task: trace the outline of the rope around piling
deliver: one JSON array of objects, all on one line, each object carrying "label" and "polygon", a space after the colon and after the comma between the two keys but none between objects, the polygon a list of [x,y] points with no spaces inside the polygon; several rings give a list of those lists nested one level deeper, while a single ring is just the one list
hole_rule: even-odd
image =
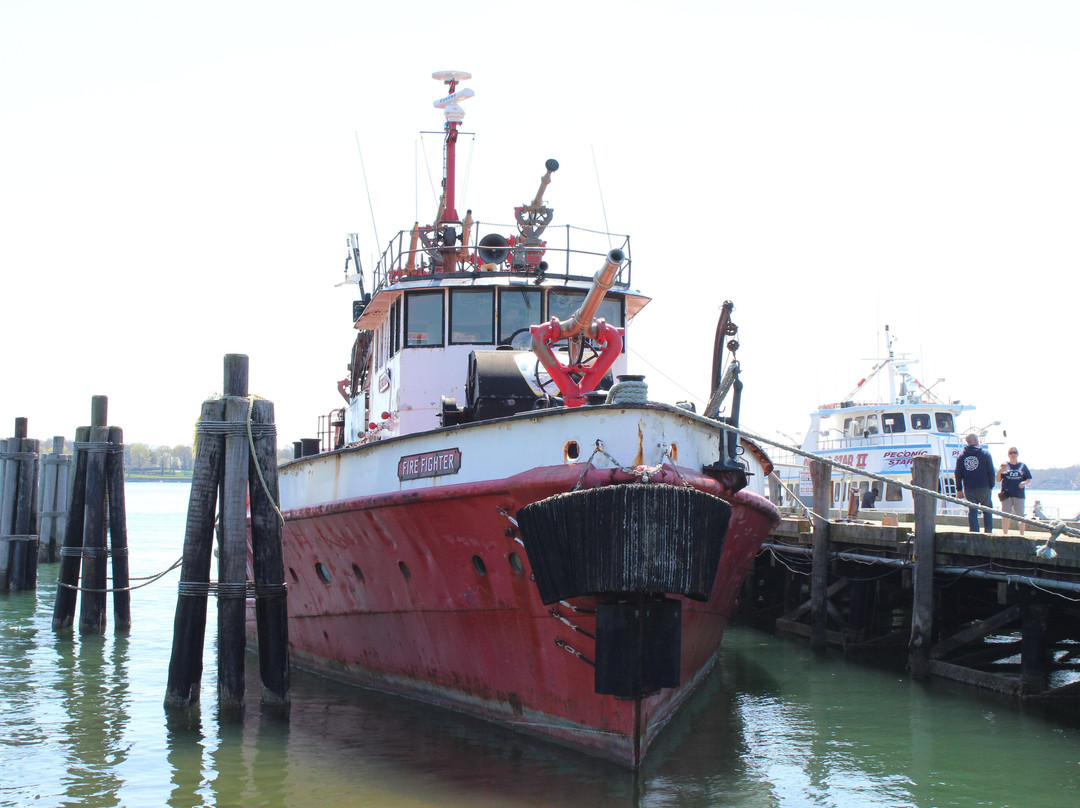
[{"label": "rope around piling", "polygon": [[[255,395],[246,396],[220,396],[219,399],[245,400],[248,404],[246,424],[235,421],[206,421],[199,419],[196,423],[195,449],[197,452],[198,438],[199,434],[216,435],[229,435],[246,434],[252,459],[257,458],[254,438],[256,433],[261,437],[277,435],[275,424],[253,424],[252,417],[255,400],[263,398]],[[271,505],[282,526],[285,522],[278,503],[271,494],[260,465],[257,460],[254,464],[257,475],[267,500]]]}]

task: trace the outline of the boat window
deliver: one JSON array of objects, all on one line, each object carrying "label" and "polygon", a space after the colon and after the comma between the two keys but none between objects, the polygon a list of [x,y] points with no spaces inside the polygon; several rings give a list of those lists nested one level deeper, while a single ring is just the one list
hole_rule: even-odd
[{"label": "boat window", "polygon": [[875,435],[879,433],[879,429],[878,424],[879,418],[877,414],[867,415],[865,428],[867,433],[871,435]]},{"label": "boat window", "polygon": [[[548,294],[548,307],[549,317],[556,317],[560,320],[566,320],[581,304],[585,298],[586,292],[575,290],[551,290]],[[613,297],[609,295],[600,304],[596,313],[596,318],[604,318],[609,325],[620,327],[624,326],[623,317],[623,300],[621,296]]]},{"label": "boat window", "polygon": [[441,290],[432,292],[413,292],[407,294],[405,306],[405,347],[438,346],[443,345],[443,295]]},{"label": "boat window", "polygon": [[903,489],[898,485],[894,483],[886,483],[885,500],[891,502],[898,502],[903,500]]},{"label": "boat window", "polygon": [[494,340],[494,290],[456,289],[450,291],[450,344],[492,344]]},{"label": "boat window", "polygon": [[929,430],[931,426],[930,418],[929,414],[921,413],[911,415],[911,425],[913,430]]},{"label": "boat window", "polygon": [[499,319],[498,340],[499,344],[511,344],[511,338],[516,347],[526,348],[530,345],[529,326],[544,323],[541,306],[542,300],[541,291],[536,289],[502,289],[499,293]]},{"label": "boat window", "polygon": [[835,482],[832,484],[833,496],[833,502],[839,502],[840,500],[841,485],[840,482]]},{"label": "boat window", "polygon": [[951,413],[945,413],[937,412],[935,416],[937,431],[945,433],[950,433],[954,432],[954,427],[953,418]]},{"label": "boat window", "polygon": [[394,356],[400,348],[399,323],[400,319],[401,303],[400,298],[390,307],[389,330],[390,328],[389,343],[389,356]]},{"label": "boat window", "polygon": [[852,419],[852,436],[857,437],[862,437],[864,430],[864,418],[861,416]]},{"label": "boat window", "polygon": [[853,418],[846,418],[844,421],[844,435],[849,437],[852,435],[853,425]]},{"label": "boat window", "polygon": [[882,425],[884,434],[901,433],[905,432],[905,425],[904,418],[902,413],[885,413],[882,417]]}]

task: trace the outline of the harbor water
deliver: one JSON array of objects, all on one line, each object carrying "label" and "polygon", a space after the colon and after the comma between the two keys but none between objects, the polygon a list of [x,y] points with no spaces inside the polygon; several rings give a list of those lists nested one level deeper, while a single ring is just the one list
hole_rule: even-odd
[{"label": "harbor water", "polygon": [[[131,631],[101,636],[57,635],[51,628],[57,565],[42,565],[36,593],[0,593],[0,806],[321,806],[725,806],[872,806],[1057,808],[1080,803],[1080,721],[1056,705],[1025,704],[944,681],[915,682],[901,672],[847,660],[838,651],[815,657],[804,642],[736,626],[727,633],[720,667],[652,750],[641,772],[634,774],[604,762],[453,714],[294,671],[291,712],[286,719],[260,710],[256,657],[248,656],[247,708],[239,721],[221,722],[215,712],[215,612],[210,607],[201,707],[183,718],[168,718],[163,708],[179,571],[133,592]],[[132,577],[152,576],[180,559],[189,484],[130,483],[126,487]],[[1080,493],[1034,492],[1043,501],[1070,515],[1080,508]]]}]

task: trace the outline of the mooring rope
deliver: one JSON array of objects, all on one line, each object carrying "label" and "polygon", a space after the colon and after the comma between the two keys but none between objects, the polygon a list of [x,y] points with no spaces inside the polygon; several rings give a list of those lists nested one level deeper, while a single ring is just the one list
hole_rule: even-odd
[{"label": "mooring rope", "polygon": [[609,389],[606,400],[607,404],[643,404],[648,402],[648,385],[642,380],[624,380],[616,383]]},{"label": "mooring rope", "polygon": [[103,589],[84,587],[60,581],[56,581],[58,586],[81,592],[100,594],[105,594],[119,592],[129,592],[150,585],[181,566],[183,558],[181,557],[169,567],[162,571],[153,575],[131,578],[128,580],[144,581],[146,582],[136,585],[130,585],[126,587],[110,588]]}]

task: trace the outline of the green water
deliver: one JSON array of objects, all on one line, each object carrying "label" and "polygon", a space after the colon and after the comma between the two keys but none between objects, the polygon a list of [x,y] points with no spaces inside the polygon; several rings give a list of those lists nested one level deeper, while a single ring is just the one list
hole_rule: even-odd
[{"label": "green water", "polygon": [[[833,654],[815,659],[803,642],[738,628],[728,632],[721,666],[686,712],[668,729],[637,776],[601,761],[416,704],[294,672],[292,709],[288,720],[261,713],[256,659],[248,657],[248,707],[240,723],[221,724],[215,713],[214,612],[210,610],[202,709],[170,724],[163,710],[178,572],[133,593],[134,626],[128,635],[99,637],[57,636],[50,630],[57,567],[45,565],[37,593],[0,594],[0,806],[576,806],[983,806],[1029,808],[1080,804],[1080,723],[1058,709],[1021,708],[1016,702],[942,682],[916,683],[900,673],[869,668]],[[149,575],[167,567],[180,555],[188,485],[131,483],[126,485],[132,576]]]}]

